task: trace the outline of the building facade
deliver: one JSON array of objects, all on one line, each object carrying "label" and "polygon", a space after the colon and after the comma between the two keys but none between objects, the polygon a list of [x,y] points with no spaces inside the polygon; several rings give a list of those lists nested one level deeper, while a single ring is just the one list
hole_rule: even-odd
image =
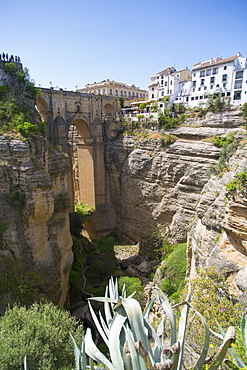
[{"label": "building facade", "polygon": [[170,98],[170,104],[181,103],[188,107],[194,107],[198,105],[202,106],[206,104],[209,96],[219,95],[227,104],[236,105],[241,105],[247,102],[247,60],[240,52],[235,56],[223,59],[218,57],[194,64],[191,72],[187,69],[180,71],[176,71],[172,66],[150,77],[152,83],[149,87],[149,100],[159,100],[165,96]]},{"label": "building facade", "polygon": [[191,91],[189,101],[187,101],[188,105],[192,107],[198,105],[199,102],[206,103],[209,96],[217,94],[228,103],[234,105],[241,105],[247,101],[247,64],[246,59],[239,52],[237,55],[229,58],[223,59],[219,57],[213,58],[209,60],[195,64],[192,69],[192,74]]},{"label": "building facade", "polygon": [[100,82],[95,82],[91,84],[86,84],[85,88],[79,89],[76,91],[83,93],[92,93],[98,95],[116,96],[128,99],[144,99],[148,98],[148,92],[145,90],[141,89],[133,84],[133,85],[129,86],[123,83],[116,82],[112,80],[112,81],[108,79]]},{"label": "building facade", "polygon": [[191,71],[187,68],[178,72],[174,67],[170,67],[152,76],[151,77],[152,84],[149,87],[149,100],[159,100],[165,97],[169,97],[172,103],[176,98],[180,92],[181,84],[185,84],[187,81],[191,81]]}]

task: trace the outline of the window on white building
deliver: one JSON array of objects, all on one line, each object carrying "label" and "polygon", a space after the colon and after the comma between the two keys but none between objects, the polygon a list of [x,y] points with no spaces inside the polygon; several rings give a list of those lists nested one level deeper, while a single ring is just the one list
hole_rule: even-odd
[{"label": "window on white building", "polygon": [[170,81],[170,85],[172,85],[172,81]]},{"label": "window on white building", "polygon": [[215,77],[211,77],[210,80],[210,84],[213,84],[215,81]]},{"label": "window on white building", "polygon": [[193,77],[197,76],[196,75],[196,73],[193,73]]},{"label": "window on white building", "polygon": [[127,93],[126,95],[126,91],[124,91],[124,95],[126,98]]},{"label": "window on white building", "polygon": [[234,89],[241,89],[242,87],[242,80],[236,80],[234,85]]},{"label": "window on white building", "polygon": [[225,83],[223,83],[223,88],[226,88],[227,84]]},{"label": "window on white building", "polygon": [[212,72],[213,76],[214,74],[218,74],[218,68],[213,68]]},{"label": "window on white building", "polygon": [[227,81],[227,74],[223,74],[225,75],[222,75],[222,82],[225,81]]},{"label": "window on white building", "polygon": [[170,94],[172,94],[172,90],[170,90]]},{"label": "window on white building", "polygon": [[152,98],[154,98],[154,94],[152,94]]},{"label": "window on white building", "polygon": [[201,87],[199,87],[198,90],[199,92],[201,89]]},{"label": "window on white building", "polygon": [[238,79],[243,78],[243,71],[239,71],[237,72],[236,73],[236,77],[234,78]]},{"label": "window on white building", "polygon": [[164,86],[167,86],[167,82],[166,80]]},{"label": "window on white building", "polygon": [[201,79],[201,86],[204,86],[205,80],[206,79]]},{"label": "window on white building", "polygon": [[227,68],[227,66],[224,66],[224,70],[228,69]]},{"label": "window on white building", "polygon": [[164,91],[162,91],[161,95],[164,96]]},{"label": "window on white building", "polygon": [[112,95],[112,89],[110,89],[109,92],[110,95]]},{"label": "window on white building", "polygon": [[162,79],[161,81],[161,85],[163,85],[164,81]]},{"label": "window on white building", "polygon": [[195,87],[196,85],[196,81],[192,81],[192,86]]},{"label": "window on white building", "polygon": [[191,100],[194,100],[194,97],[191,97]]},{"label": "window on white building", "polygon": [[204,86],[204,90],[207,90],[207,88],[208,87]]},{"label": "window on white building", "polygon": [[206,70],[206,76],[210,76],[211,74],[211,69],[207,69],[209,70]]},{"label": "window on white building", "polygon": [[206,70],[200,72],[200,77],[205,77],[205,71]]},{"label": "window on white building", "polygon": [[115,90],[115,94],[117,97],[118,94],[118,90]]},{"label": "window on white building", "polygon": [[241,100],[241,91],[236,91],[235,90],[233,99],[236,100]]}]

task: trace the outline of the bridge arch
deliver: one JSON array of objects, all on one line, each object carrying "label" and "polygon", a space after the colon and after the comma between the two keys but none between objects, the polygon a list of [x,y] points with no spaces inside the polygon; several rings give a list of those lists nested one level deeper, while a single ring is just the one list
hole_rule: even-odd
[{"label": "bridge arch", "polygon": [[49,122],[49,105],[46,100],[41,97],[38,97],[36,100],[36,105],[39,113],[43,122]]},{"label": "bridge arch", "polygon": [[115,110],[116,111],[114,106],[112,104],[108,103],[104,105],[103,108],[103,114],[110,115],[115,114]]},{"label": "bridge arch", "polygon": [[95,189],[94,166],[93,140],[88,123],[79,115],[75,115],[72,120],[70,127],[70,132],[72,132],[72,158],[73,178],[75,193],[75,200],[82,202],[91,206],[95,209]]}]

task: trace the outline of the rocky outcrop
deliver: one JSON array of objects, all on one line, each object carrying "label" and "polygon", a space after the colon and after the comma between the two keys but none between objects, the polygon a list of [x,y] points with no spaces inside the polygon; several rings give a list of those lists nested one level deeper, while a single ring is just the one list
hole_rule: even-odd
[{"label": "rocky outcrop", "polygon": [[244,284],[239,284],[239,277],[244,275],[246,281],[247,251],[247,201],[245,193],[237,194],[233,197],[227,192],[226,185],[229,181],[233,180],[234,176],[246,170],[247,166],[247,144],[243,143],[231,158],[230,157],[228,170],[220,177],[212,176],[202,190],[201,198],[196,209],[196,217],[189,234],[188,243],[189,261],[191,261],[190,268],[190,273],[192,277],[196,275],[197,269],[208,267],[215,267],[217,271],[225,272],[228,275],[239,271],[236,277],[236,282],[239,290],[239,294],[246,289]]},{"label": "rocky outcrop", "polygon": [[[137,242],[145,238],[158,229],[167,240],[173,243],[184,242],[188,238],[188,272],[194,277],[197,269],[214,266],[218,271],[224,271],[227,276],[237,272],[236,278],[233,285],[239,294],[246,289],[247,243],[247,198],[244,194],[240,194],[233,199],[226,191],[226,184],[233,179],[235,175],[247,169],[247,144],[245,144],[246,132],[243,127],[244,123],[241,109],[232,108],[220,113],[210,113],[204,118],[192,117],[187,120],[184,127],[175,128],[169,132],[178,138],[173,144],[163,147],[158,139],[150,137],[142,140],[128,136],[107,144],[106,153],[106,161],[109,174],[109,184],[111,197],[116,213],[116,222],[118,227],[130,240]],[[220,176],[210,175],[210,166],[217,164],[221,148],[214,146],[211,139],[214,135],[224,136],[233,131],[241,143],[238,149],[230,159],[227,168]]]},{"label": "rocky outcrop", "polygon": [[219,154],[219,149],[209,142],[204,141],[179,139],[171,145],[163,148],[158,140],[150,139],[138,141],[131,137],[126,137],[120,140],[108,144],[106,158],[109,175],[109,182],[111,197],[116,213],[116,222],[119,229],[131,240],[136,242],[145,238],[158,228],[164,236],[175,243],[186,240],[189,223],[195,214],[196,206],[200,199],[201,190],[209,179],[208,170],[211,165],[217,162]]},{"label": "rocky outcrop", "polygon": [[68,161],[65,155],[53,147],[43,137],[38,137],[30,139],[16,138],[0,135],[0,197],[1,219],[7,226],[7,230],[2,237],[0,251],[0,258],[11,256],[25,260],[30,269],[34,269],[40,278],[42,289],[46,296],[58,305],[63,306],[67,292],[69,271],[73,260],[71,235],[69,229],[68,207],[69,209],[68,183],[70,175]]}]

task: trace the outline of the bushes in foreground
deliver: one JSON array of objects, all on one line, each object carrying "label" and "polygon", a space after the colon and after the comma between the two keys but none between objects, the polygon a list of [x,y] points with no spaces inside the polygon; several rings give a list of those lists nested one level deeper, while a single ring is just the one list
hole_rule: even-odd
[{"label": "bushes in foreground", "polygon": [[4,316],[0,317],[0,369],[11,370],[19,370],[23,368],[23,362],[24,356],[27,356],[29,368],[32,370],[59,370],[66,369],[71,370],[74,366],[74,360],[69,333],[73,333],[77,340],[81,341],[82,330],[81,326],[77,327],[75,318],[74,320],[67,311],[61,310],[51,303],[46,303],[42,304],[35,304],[28,308],[15,306],[11,309],[7,310]]}]

